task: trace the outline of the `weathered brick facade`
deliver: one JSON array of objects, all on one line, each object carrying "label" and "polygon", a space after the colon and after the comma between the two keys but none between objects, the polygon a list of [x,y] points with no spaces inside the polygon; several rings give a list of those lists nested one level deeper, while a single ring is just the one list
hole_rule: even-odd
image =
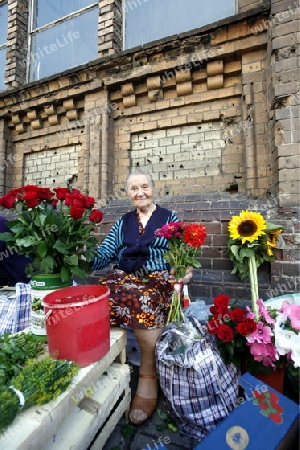
[{"label": "weathered brick facade", "polygon": [[131,167],[143,167],[152,171],[156,183],[158,202],[171,208],[184,220],[200,220],[206,224],[209,236],[201,256],[202,269],[195,272],[191,288],[192,296],[210,298],[220,292],[250,300],[249,284],[230,274],[232,267],[226,253],[228,219],[243,209],[261,211],[267,219],[286,227],[279,241],[275,262],[260,269],[260,293],[263,298],[299,291],[299,17],[300,6],[292,1],[275,1],[267,2],[239,0],[239,13],[235,17],[122,52],[122,15],[121,0],[99,0],[99,59],[85,65],[33,83],[25,84],[24,58],[26,58],[28,1],[9,1],[8,59],[6,69],[7,90],[0,93],[0,194],[24,183],[35,183],[51,187],[71,182],[88,194],[97,197],[99,206],[106,212],[99,240],[103,237],[115,219],[130,207],[124,195],[124,181]]}]

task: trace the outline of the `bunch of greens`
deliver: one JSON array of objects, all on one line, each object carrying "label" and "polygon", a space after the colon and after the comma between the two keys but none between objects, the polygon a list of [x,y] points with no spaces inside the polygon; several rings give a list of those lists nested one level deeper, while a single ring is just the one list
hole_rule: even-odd
[{"label": "bunch of greens", "polygon": [[29,359],[35,358],[45,351],[45,344],[41,341],[36,339],[32,334],[22,332],[14,335],[11,335],[7,333],[0,337],[0,392],[4,390],[10,382],[11,378],[19,374],[20,371],[27,361]]},{"label": "bunch of greens", "polygon": [[34,405],[41,405],[57,398],[63,392],[67,389],[72,379],[79,370],[79,366],[74,362],[63,360],[55,360],[50,357],[45,357],[39,361],[35,360],[28,360],[24,367],[20,370],[19,374],[11,379],[10,386],[0,393],[0,434],[4,431],[6,427],[10,425],[21,409],[27,408]]}]

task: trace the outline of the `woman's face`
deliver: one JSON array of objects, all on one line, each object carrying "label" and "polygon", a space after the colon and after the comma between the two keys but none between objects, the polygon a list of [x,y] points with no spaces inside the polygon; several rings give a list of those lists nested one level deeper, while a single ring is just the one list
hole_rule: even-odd
[{"label": "woman's face", "polygon": [[153,203],[153,189],[149,179],[146,175],[133,175],[128,178],[127,184],[127,193],[133,205],[138,209],[148,209]]}]

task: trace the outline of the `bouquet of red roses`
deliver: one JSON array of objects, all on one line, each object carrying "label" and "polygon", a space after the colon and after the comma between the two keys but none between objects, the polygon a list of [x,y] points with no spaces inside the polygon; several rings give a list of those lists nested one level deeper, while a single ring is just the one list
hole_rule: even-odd
[{"label": "bouquet of red roses", "polygon": [[93,197],[82,195],[79,190],[59,187],[51,189],[34,185],[26,185],[19,188],[15,188],[0,198],[0,206],[11,211],[11,219],[6,224],[11,231],[0,233],[0,239],[6,242],[7,252],[15,251],[19,254],[25,254],[30,258],[26,268],[26,273],[30,276],[35,273],[60,274],[62,281],[69,281],[74,274],[84,279],[91,271],[91,263],[94,259],[95,251],[98,242],[94,232],[94,227],[102,221],[103,213],[94,207],[96,202]]},{"label": "bouquet of red roses", "polygon": [[175,268],[175,275],[176,281],[174,284],[174,290],[167,320],[167,324],[170,322],[176,322],[179,324],[184,317],[181,304],[181,299],[182,283],[178,281],[183,278],[188,267],[193,267],[197,268],[201,267],[200,262],[196,259],[196,255],[200,248],[204,243],[207,233],[205,227],[197,223],[171,222],[156,230],[155,235],[168,239],[169,249],[164,255],[166,261]]},{"label": "bouquet of red roses", "polygon": [[218,349],[223,359],[226,364],[233,363],[239,367],[246,358],[245,352],[249,352],[247,345],[246,337],[255,331],[257,327],[254,318],[246,318],[247,311],[237,307],[229,307],[230,298],[223,294],[221,294],[214,298],[213,304],[210,308],[211,315],[207,325],[209,333],[216,336],[218,343]]}]

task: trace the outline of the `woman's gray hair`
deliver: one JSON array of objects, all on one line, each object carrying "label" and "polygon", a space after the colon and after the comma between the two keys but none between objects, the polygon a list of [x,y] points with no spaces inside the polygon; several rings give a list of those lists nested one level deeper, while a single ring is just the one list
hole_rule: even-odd
[{"label": "woman's gray hair", "polygon": [[153,179],[151,174],[147,171],[143,169],[139,168],[133,170],[127,175],[126,179],[125,186],[126,193],[128,189],[128,183],[129,179],[133,176],[142,175],[146,176],[149,182],[153,189],[155,188],[154,180]]}]

